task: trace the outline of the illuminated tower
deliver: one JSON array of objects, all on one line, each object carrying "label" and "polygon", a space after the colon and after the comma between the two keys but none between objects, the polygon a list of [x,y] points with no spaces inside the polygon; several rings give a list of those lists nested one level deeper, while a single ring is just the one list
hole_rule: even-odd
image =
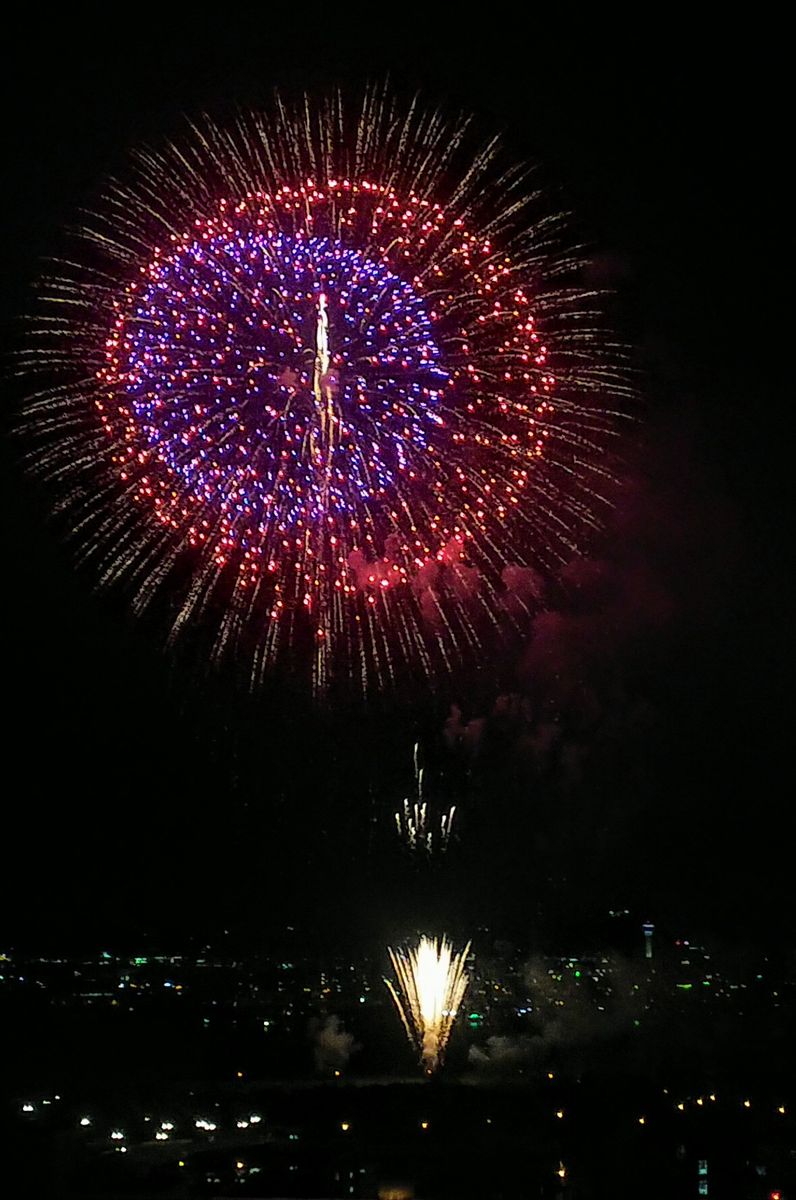
[{"label": "illuminated tower", "polygon": [[645,942],[645,959],[652,959],[653,953],[652,941],[654,930],[654,924],[648,921],[642,925]]}]

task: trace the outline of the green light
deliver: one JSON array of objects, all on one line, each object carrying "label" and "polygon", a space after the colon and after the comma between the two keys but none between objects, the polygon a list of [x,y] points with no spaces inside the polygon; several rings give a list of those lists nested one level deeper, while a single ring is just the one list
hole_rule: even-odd
[{"label": "green light", "polygon": [[690,990],[694,986],[690,983],[680,983],[676,984],[677,988],[685,990]]},{"label": "green light", "polygon": [[581,976],[581,971],[579,970],[574,971],[575,978],[580,978]]}]

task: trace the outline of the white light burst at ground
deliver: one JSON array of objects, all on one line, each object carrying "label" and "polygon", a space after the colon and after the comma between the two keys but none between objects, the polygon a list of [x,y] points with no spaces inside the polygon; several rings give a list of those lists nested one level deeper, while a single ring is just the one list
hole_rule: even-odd
[{"label": "white light burst at ground", "polygon": [[446,938],[432,939],[423,935],[416,947],[407,951],[388,949],[399,986],[386,982],[401,1017],[409,1041],[418,1048],[422,1065],[427,1074],[432,1074],[441,1064],[451,1031],[469,981],[464,968],[470,948],[469,942],[461,953],[454,953],[452,945]]}]

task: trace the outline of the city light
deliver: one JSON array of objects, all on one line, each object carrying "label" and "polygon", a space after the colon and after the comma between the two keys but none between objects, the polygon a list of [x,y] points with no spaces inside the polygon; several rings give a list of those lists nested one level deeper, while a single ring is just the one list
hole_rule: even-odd
[{"label": "city light", "polygon": [[[228,1067],[222,1076],[229,1082],[220,1081],[208,1090],[186,1092],[181,1100],[170,1090],[149,1094],[146,1102],[132,1106],[129,1110],[104,1112],[99,1096],[95,1099],[85,1092],[77,1103],[98,1104],[96,1115],[77,1108],[74,1100],[65,1116],[67,1129],[71,1128],[87,1160],[117,1153],[132,1155],[124,1162],[136,1164],[140,1155],[143,1166],[149,1158],[154,1166],[161,1157],[161,1167],[170,1161],[173,1169],[178,1160],[171,1158],[172,1147],[166,1148],[165,1143],[173,1139],[189,1151],[189,1139],[194,1142],[198,1152],[203,1143],[207,1153],[216,1144],[221,1152],[217,1163],[211,1164],[206,1173],[200,1156],[195,1164],[192,1158],[186,1165],[197,1172],[197,1179],[217,1188],[223,1168],[235,1175],[234,1150],[262,1140],[258,1135],[259,1125],[264,1124],[264,1133],[271,1128],[271,1120],[288,1150],[298,1149],[310,1132],[300,1116],[274,1108],[267,1119],[259,1110],[244,1110],[243,1105],[256,1097],[247,1090],[235,1085],[236,1072]],[[756,1165],[763,1190],[759,1194],[770,1200],[773,1178],[786,1188],[786,1183],[778,1172],[780,1165],[776,1131],[787,1131],[788,1122],[784,1118],[792,1113],[791,1098],[777,1076],[772,1076],[767,1083],[740,1076],[734,1088],[722,1096],[722,1106],[718,1105],[718,1093],[702,1090],[714,1077],[714,1064],[700,1062],[686,1079],[674,1084],[661,1073],[656,1079],[654,1088],[647,1090],[630,1084],[622,1087],[623,1099],[617,1107],[616,1130],[619,1141],[630,1134],[630,1142],[619,1152],[633,1162],[642,1160],[650,1123],[656,1127],[649,1135],[654,1137],[656,1147],[670,1142],[673,1151],[688,1137],[684,1132],[678,1133],[661,1118],[670,1105],[684,1117],[683,1131],[691,1120],[700,1123],[707,1119],[706,1109],[712,1105],[714,1109],[711,1131],[703,1130],[704,1136],[713,1136],[713,1125],[717,1120],[716,1142],[710,1153],[711,1194],[717,1183],[711,1179],[728,1168],[721,1140],[725,1133],[723,1124],[733,1129],[739,1107],[750,1114],[749,1119],[741,1117],[741,1125],[750,1125],[745,1137],[740,1129],[734,1137],[741,1147],[747,1141],[753,1171]],[[463,1003],[459,1015],[467,1017],[472,1007],[484,1021],[484,1028],[473,1039],[483,1047],[483,1057],[471,1056],[472,1064],[488,1064],[488,1056],[494,1054],[493,1044],[501,1051],[502,1043],[492,1040],[505,1017],[512,1017],[520,1005],[533,1005],[532,1012],[543,1013],[545,1000],[552,1006],[557,996],[556,984],[567,983],[574,989],[574,969],[560,955],[543,957],[539,969],[534,966],[530,974],[520,954],[509,960],[500,951],[494,961],[485,959],[474,969],[467,968],[471,976],[466,995],[473,1000],[465,1013]],[[302,960],[297,953],[290,969],[295,975],[279,989],[284,993],[277,1003],[285,1014],[292,1008],[292,1022],[279,1019],[277,1023],[282,1028],[292,1029],[296,1038],[304,1037],[307,1008],[301,1005],[313,1005],[327,987],[332,998],[329,1005],[346,1004],[358,1007],[358,998],[364,994],[370,1003],[377,994],[374,985],[378,978],[378,960],[339,960],[333,965],[308,957]],[[555,1069],[532,1067],[532,1059],[517,1059],[518,1074],[526,1074],[525,1086],[537,1088],[542,1079],[557,1085],[549,1091],[559,1102],[556,1108],[547,1109],[547,1114],[559,1122],[558,1152],[568,1149],[561,1139],[575,1120],[573,1135],[577,1142],[568,1147],[575,1153],[581,1122],[572,1106],[577,1089],[567,1073],[562,1077]],[[51,1080],[49,1084],[43,1082],[35,1100],[16,1099],[14,1107],[18,1124],[37,1125],[44,1140],[49,1135],[48,1126],[52,1124],[51,1136],[56,1137],[65,1128],[62,1122],[48,1120],[58,1114],[58,1104]],[[358,1145],[363,1134],[355,1111],[345,1119],[330,1114],[329,1128],[333,1137],[335,1126],[349,1149]],[[240,964],[235,963],[236,988],[259,997],[259,1003],[270,1006],[274,1003],[260,979],[251,971],[241,972]],[[472,1138],[490,1142],[490,1131],[505,1124],[498,1107],[498,1116],[487,1115],[482,1109],[475,1118]],[[412,1127],[416,1133],[431,1133],[432,1114],[418,1093],[418,1101],[406,1132],[410,1139]],[[705,1151],[698,1143],[693,1143],[693,1172],[688,1160],[683,1168],[687,1175],[693,1174],[692,1191],[696,1194],[698,1173],[700,1183],[705,1183],[708,1173],[704,1160],[695,1158],[697,1151]],[[539,986],[537,976],[552,979],[550,996],[528,993]],[[331,1089],[342,1099],[339,1087],[332,1079],[333,1072],[326,1063],[323,1072],[327,1081],[318,1085]],[[241,1187],[256,1169],[247,1163],[238,1172],[238,1182]],[[558,1170],[551,1155],[540,1169],[547,1172],[547,1178],[555,1177]],[[572,1186],[570,1171],[566,1168],[566,1183],[548,1184],[554,1190],[564,1191]],[[581,988],[596,975],[590,966],[583,966]],[[464,1065],[471,1036],[463,1040],[459,1061]],[[185,961],[180,962],[186,974],[186,994],[190,996],[193,990]],[[740,1091],[746,1082],[756,1087],[757,1108],[750,1092]],[[89,994],[93,999],[97,985],[93,980],[88,983],[82,982],[77,986],[91,989]],[[109,1123],[113,1115],[123,1116],[129,1127]],[[657,1096],[651,1119],[646,1112],[651,1094]],[[628,1127],[634,1121],[644,1136],[634,1138]],[[340,1076],[348,1076],[348,1071],[342,1059],[338,1059]],[[501,1139],[501,1155],[512,1140],[509,1131],[505,1140]],[[424,1139],[429,1150],[439,1134],[435,1115],[435,1139]],[[163,1108],[171,1108],[175,1117],[163,1118]],[[667,979],[664,985],[674,993],[674,979]],[[620,1088],[608,1093],[607,1098],[619,1098]],[[182,1108],[188,1096],[196,1097],[187,1101],[191,1106],[185,1113]],[[253,1133],[243,1139],[237,1135],[251,1128]],[[357,1139],[347,1138],[352,1131],[357,1123]],[[196,1109],[201,1107],[214,1115],[197,1114]],[[588,965],[592,960],[583,954],[579,961]],[[672,1092],[686,1092],[678,1099],[672,1099]],[[450,1079],[450,1089],[457,1087],[459,1080]],[[426,1099],[434,1099],[436,1088],[432,1088]],[[259,1029],[259,1018],[255,1015],[253,1029]],[[155,980],[152,985],[160,993],[160,981]],[[224,1018],[222,1009],[217,1018],[220,1026]],[[416,1110],[424,1107],[427,1113],[421,1117]],[[751,1122],[751,1108],[755,1108],[755,1121]],[[701,1111],[698,1117],[692,1112],[696,1107]],[[789,1197],[790,1190],[779,1193]],[[442,1004],[443,1014],[450,1011]],[[783,1119],[778,1123],[773,1119],[778,1116]],[[340,1142],[340,1153],[346,1149]],[[115,987],[115,978],[108,985]],[[348,1192],[348,1183],[341,1191]],[[182,1179],[189,1173],[183,1170]],[[641,1102],[645,1108],[639,1113]],[[225,1157],[226,1169],[221,1164]],[[630,1115],[635,1108],[635,1118]]]}]

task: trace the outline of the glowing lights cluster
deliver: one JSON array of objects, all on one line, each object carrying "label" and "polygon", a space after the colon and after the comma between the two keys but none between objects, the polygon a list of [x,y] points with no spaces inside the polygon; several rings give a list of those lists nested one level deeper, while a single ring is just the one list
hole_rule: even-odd
[{"label": "glowing lights cluster", "polygon": [[437,853],[443,854],[449,848],[457,806],[452,805],[440,813],[425,799],[423,786],[424,770],[419,761],[419,744],[415,743],[413,749],[415,792],[414,798],[405,797],[400,808],[394,814],[395,827],[399,837],[410,852],[431,856]]},{"label": "glowing lights cluster", "polygon": [[419,1050],[421,1063],[425,1072],[431,1075],[441,1065],[453,1026],[469,982],[465,967],[470,948],[469,942],[460,953],[455,953],[446,938],[434,939],[423,936],[415,947],[407,951],[390,949],[389,954],[397,979],[397,987],[389,980],[385,981],[399,1013],[410,1043]]},{"label": "glowing lights cluster", "polygon": [[141,156],[137,177],[125,190],[115,184],[83,237],[96,261],[50,282],[56,316],[48,316],[27,366],[70,373],[32,402],[33,428],[43,436],[40,465],[60,478],[72,477],[86,552],[100,558],[102,580],[132,579],[137,607],[165,595],[175,633],[187,624],[214,629],[213,650],[245,652],[255,681],[280,660],[306,662],[315,691],[352,678],[364,689],[387,682],[401,665],[429,676],[481,645],[489,629],[518,622],[539,603],[544,577],[574,554],[584,533],[598,524],[624,387],[616,357],[600,341],[589,294],[562,280],[574,261],[555,245],[550,219],[533,224],[511,185],[486,187],[493,151],[465,152],[465,130],[411,109],[398,122],[384,98],[369,94],[354,117],[340,100],[241,122],[234,130],[195,129],[185,145]]},{"label": "glowing lights cluster", "polygon": [[397,832],[410,851],[431,855],[438,851],[443,854],[449,847],[456,810],[453,805],[436,820],[426,801],[411,801],[406,797],[401,807],[394,815]]}]

